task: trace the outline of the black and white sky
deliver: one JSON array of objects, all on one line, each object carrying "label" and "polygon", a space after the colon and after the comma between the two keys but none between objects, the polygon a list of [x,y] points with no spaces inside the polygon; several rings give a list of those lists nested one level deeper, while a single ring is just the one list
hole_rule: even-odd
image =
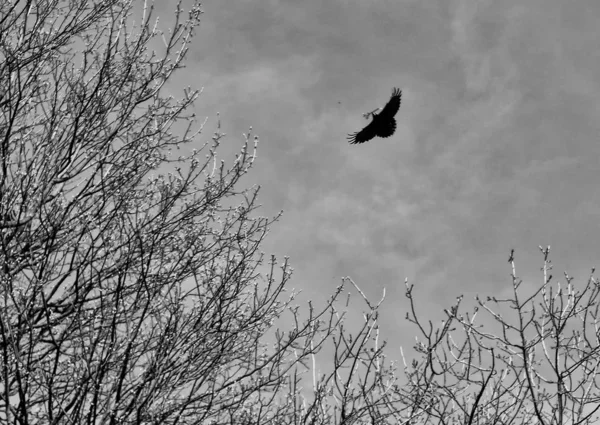
[{"label": "black and white sky", "polygon": [[[330,295],[342,276],[350,276],[375,300],[385,286],[388,295],[383,307],[384,335],[394,343],[404,325],[406,306],[404,278],[415,284],[423,311],[435,318],[461,294],[501,295],[511,290],[508,255],[514,247],[518,274],[533,287],[542,283],[540,246],[552,245],[552,257],[557,277],[565,270],[575,278],[574,284],[584,284],[592,267],[600,265],[600,0],[208,0],[203,5],[204,17],[187,59],[187,67],[168,88],[175,96],[188,86],[205,89],[196,106],[197,115],[208,117],[207,129],[215,126],[217,110],[221,116],[224,158],[238,150],[250,125],[260,139],[256,165],[246,183],[261,185],[262,215],[285,211],[263,245],[264,252],[290,256],[295,272],[290,285],[314,300]],[[368,124],[362,114],[386,103],[394,86],[404,90],[394,136],[361,145],[347,145],[346,136]],[[162,25],[168,25],[175,1],[163,1],[157,6]]]}]

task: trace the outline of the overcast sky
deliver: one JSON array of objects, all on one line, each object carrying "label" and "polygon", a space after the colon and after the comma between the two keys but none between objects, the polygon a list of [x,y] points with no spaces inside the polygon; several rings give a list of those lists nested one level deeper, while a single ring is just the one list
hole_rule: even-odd
[{"label": "overcast sky", "polygon": [[[592,267],[600,265],[600,30],[600,2],[596,0],[500,0],[208,0],[203,4],[204,16],[188,58],[188,67],[169,88],[176,94],[186,85],[205,88],[195,108],[200,116],[209,116],[210,137],[219,110],[224,133],[223,156],[237,151],[250,124],[260,139],[257,163],[246,183],[260,183],[264,216],[284,210],[281,221],[275,224],[263,248],[267,254],[289,255],[295,272],[290,284],[315,300],[330,295],[342,276],[350,276],[374,299],[387,289],[382,319],[384,335],[396,346],[397,338],[410,336],[397,331],[405,326],[404,278],[415,284],[420,304],[434,318],[460,294],[501,294],[511,290],[508,257],[511,248],[516,249],[517,273],[532,285],[540,285],[542,258],[537,245],[551,245],[556,277],[566,270],[583,285]],[[393,86],[404,91],[394,136],[360,145],[348,145],[345,137],[368,123],[361,115],[388,102]],[[161,23],[168,22],[175,2],[161,2]]]}]

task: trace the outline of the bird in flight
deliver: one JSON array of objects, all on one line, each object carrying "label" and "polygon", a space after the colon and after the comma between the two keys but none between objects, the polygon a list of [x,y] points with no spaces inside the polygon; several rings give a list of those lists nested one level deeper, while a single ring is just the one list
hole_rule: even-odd
[{"label": "bird in flight", "polygon": [[400,107],[401,101],[401,90],[397,88],[394,88],[391,98],[381,111],[379,114],[374,113],[381,108],[378,108],[371,112],[364,114],[365,118],[372,117],[372,121],[364,128],[358,132],[348,135],[348,140],[350,144],[360,144],[368,141],[372,139],[376,136],[386,138],[392,135],[396,128],[396,122],[394,118]]}]

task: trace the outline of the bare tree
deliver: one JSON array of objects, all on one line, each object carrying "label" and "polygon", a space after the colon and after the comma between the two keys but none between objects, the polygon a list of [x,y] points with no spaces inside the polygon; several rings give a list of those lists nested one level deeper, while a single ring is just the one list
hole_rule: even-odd
[{"label": "bare tree", "polygon": [[592,273],[583,287],[576,288],[571,277],[565,274],[565,283],[553,283],[549,256],[550,248],[540,248],[544,257],[542,285],[526,285],[516,274],[514,250],[510,255],[512,294],[507,298],[488,297],[484,299],[476,297],[472,313],[461,313],[462,296],[446,313],[448,318],[437,328],[430,322],[426,326],[418,316],[413,295],[413,285],[407,286],[407,295],[413,308],[407,318],[416,325],[422,336],[415,349],[422,354],[422,359],[406,366],[408,382],[391,397],[413,407],[418,414],[411,423],[446,424],[534,424],[553,425],[598,423],[600,407],[599,373],[600,359],[600,285]]},{"label": "bare tree", "polygon": [[[221,130],[188,156],[173,157],[170,153],[203,137],[189,111],[199,92],[188,89],[179,101],[163,95],[163,86],[184,63],[189,43],[200,20],[200,5],[195,3],[188,13],[177,7],[175,24],[167,33],[160,32],[148,4],[134,21],[132,0],[32,0],[0,2],[0,422],[17,424],[334,423],[381,423],[388,401],[378,392],[394,375],[385,364],[377,330],[377,307],[368,303],[363,326],[349,333],[344,327],[346,305],[339,308],[342,285],[320,309],[311,307],[302,315],[291,294],[283,294],[292,271],[287,262],[265,261],[259,247],[274,219],[256,216],[258,188],[237,189],[254,162],[257,140],[248,133],[239,153],[228,166],[217,158]],[[318,356],[324,356],[332,367],[325,376],[314,372]],[[284,323],[290,330],[279,332],[274,323]],[[151,47],[161,41],[160,54]]]},{"label": "bare tree", "polygon": [[[198,3],[185,13],[178,5],[172,29],[160,32],[149,4],[133,19],[132,0],[30,0],[0,2],[0,422],[10,424],[416,424],[420,423],[461,424],[592,424],[598,420],[597,374],[599,358],[598,282],[591,276],[583,289],[576,290],[569,275],[565,285],[552,286],[548,248],[544,250],[544,285],[525,296],[512,259],[512,297],[479,299],[473,314],[460,313],[462,298],[446,312],[447,318],[438,328],[418,315],[412,285],[407,285],[411,321],[420,334],[414,361],[405,361],[400,379],[396,364],[388,361],[379,333],[379,303],[372,304],[349,278],[321,305],[300,309],[286,287],[292,273],[287,261],[265,261],[259,247],[275,219],[257,216],[257,187],[239,189],[241,179],[253,166],[258,139],[247,133],[238,154],[228,164],[216,156],[223,136],[219,129],[202,144],[203,128],[189,111],[199,94],[190,88],[177,100],[163,94],[165,84],[182,65],[202,12]],[[349,303],[340,297],[347,285],[357,294],[365,310],[359,324],[348,316]],[[188,156],[171,155],[191,143],[199,144]]]}]

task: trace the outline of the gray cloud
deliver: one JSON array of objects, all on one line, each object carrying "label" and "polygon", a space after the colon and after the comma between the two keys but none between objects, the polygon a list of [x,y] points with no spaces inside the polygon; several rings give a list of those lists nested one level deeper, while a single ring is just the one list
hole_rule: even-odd
[{"label": "gray cloud", "polygon": [[[535,277],[541,261],[537,245],[553,244],[557,269],[568,267],[571,273],[583,277],[598,258],[597,215],[600,204],[599,165],[600,95],[600,3],[593,0],[566,3],[560,0],[506,1],[477,0],[399,1],[383,0],[291,1],[224,1],[205,3],[206,14],[181,84],[201,84],[207,88],[199,103],[199,114],[212,115],[218,110],[228,136],[224,149],[236,150],[240,134],[252,125],[261,138],[257,167],[248,180],[262,184],[265,215],[283,208],[286,214],[274,228],[264,249],[291,256],[296,272],[293,285],[314,294],[328,294],[341,275],[351,275],[374,295],[388,286],[390,318],[398,318],[397,305],[404,305],[402,282],[406,276],[417,283],[435,312],[452,302],[458,293],[503,291],[509,283],[506,259],[511,248],[516,248],[526,276]],[[398,115],[398,130],[393,137],[358,146],[347,146],[345,136],[367,123],[360,115],[386,102],[393,86],[403,87],[403,105]]]}]

